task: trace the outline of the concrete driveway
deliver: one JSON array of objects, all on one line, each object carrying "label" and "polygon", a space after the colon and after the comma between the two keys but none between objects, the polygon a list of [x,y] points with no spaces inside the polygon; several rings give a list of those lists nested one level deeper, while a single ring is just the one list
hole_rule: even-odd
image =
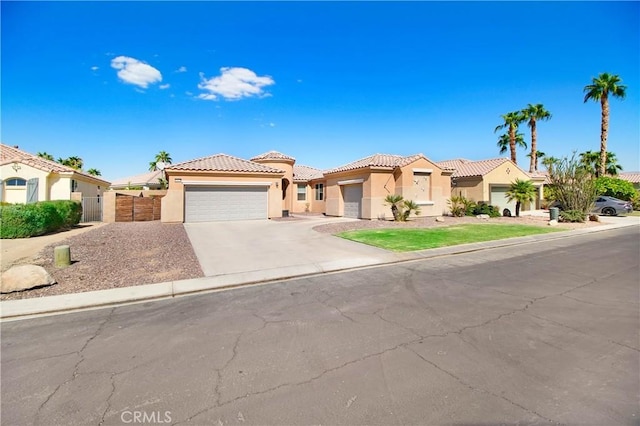
[{"label": "concrete driveway", "polygon": [[233,274],[254,274],[256,279],[293,276],[308,273],[324,272],[354,267],[371,265],[394,259],[397,255],[378,248],[372,247],[313,231],[314,226],[339,221],[351,221],[355,219],[316,217],[311,216],[289,220],[277,221],[268,220],[189,223],[184,225],[205,276],[213,276]]}]

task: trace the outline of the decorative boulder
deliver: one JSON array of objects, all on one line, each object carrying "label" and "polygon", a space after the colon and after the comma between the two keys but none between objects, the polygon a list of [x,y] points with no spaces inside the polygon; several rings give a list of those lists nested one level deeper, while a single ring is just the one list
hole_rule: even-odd
[{"label": "decorative boulder", "polygon": [[0,288],[0,293],[9,293],[31,289],[37,287],[48,286],[56,283],[53,277],[42,267],[34,265],[17,265],[2,273]]},{"label": "decorative boulder", "polygon": [[490,219],[490,216],[487,214],[480,214],[476,216],[476,218],[484,220],[486,220]]},{"label": "decorative boulder", "polygon": [[437,222],[445,222],[445,219],[443,217],[439,216],[440,217],[436,217],[435,220]]},{"label": "decorative boulder", "polygon": [[558,225],[558,221],[556,220],[550,220],[548,223],[549,226],[556,226]]}]

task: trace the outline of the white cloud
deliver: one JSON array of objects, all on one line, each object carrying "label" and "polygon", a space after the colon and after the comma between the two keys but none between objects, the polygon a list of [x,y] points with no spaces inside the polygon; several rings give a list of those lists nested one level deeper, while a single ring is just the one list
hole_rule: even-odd
[{"label": "white cloud", "polygon": [[164,84],[159,86],[158,85],[159,89],[164,90],[170,88],[170,84]]},{"label": "white cloud", "polygon": [[111,67],[120,71],[117,72],[118,77],[123,81],[127,83],[136,85],[143,88],[147,88],[149,84],[156,83],[162,81],[162,76],[159,70],[145,63],[134,58],[123,56],[119,56],[111,60]]},{"label": "white cloud", "polygon": [[275,127],[276,126],[275,123],[271,122],[272,123],[269,123],[270,128],[271,127]]},{"label": "white cloud", "polygon": [[187,72],[187,68],[184,66],[179,67],[175,72],[178,73],[182,73]]},{"label": "white cloud", "polygon": [[231,100],[237,100],[245,97],[260,96],[269,96],[263,91],[263,87],[275,84],[275,81],[269,76],[258,76],[251,70],[239,67],[226,67],[220,69],[222,75],[208,79],[204,77],[203,73],[200,73],[201,81],[197,88],[209,92],[200,94],[198,98],[206,100],[214,100],[221,96],[226,99]]},{"label": "white cloud", "polygon": [[100,68],[97,66],[92,66],[91,69],[92,71],[96,71]]}]

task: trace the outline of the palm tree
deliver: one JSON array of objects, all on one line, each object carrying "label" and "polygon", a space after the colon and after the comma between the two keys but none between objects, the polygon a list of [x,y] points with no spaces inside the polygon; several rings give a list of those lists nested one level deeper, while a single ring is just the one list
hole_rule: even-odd
[{"label": "palm tree", "polygon": [[61,158],[58,158],[57,162],[69,167],[73,168],[77,170],[81,170],[83,166],[83,162],[82,158],[76,156],[72,156],[65,159]]},{"label": "palm tree", "polygon": [[391,206],[392,213],[395,221],[401,221],[401,206],[404,200],[402,195],[388,194],[385,199],[385,203]]},{"label": "palm tree", "polygon": [[155,157],[155,162],[161,162],[166,164],[170,164],[172,163],[172,159],[170,155],[170,154],[165,151],[160,151]]},{"label": "palm tree", "polygon": [[[510,139],[509,135],[506,133],[501,135],[497,143],[497,147],[499,148],[499,152],[501,155],[506,153],[509,149]],[[524,139],[524,134],[517,132],[515,138],[516,145],[525,149],[528,147]]]},{"label": "palm tree", "polygon": [[516,201],[516,208],[515,213],[516,217],[519,217],[520,209],[522,203],[528,202],[532,202],[535,198],[537,194],[537,189],[530,180],[526,180],[516,179],[510,186],[508,191],[505,194],[509,202]]},{"label": "palm tree", "polygon": [[508,129],[509,141],[510,153],[512,161],[517,164],[516,153],[516,134],[519,126],[525,119],[521,111],[514,111],[500,116],[505,122],[495,128],[494,132],[506,128]]},{"label": "palm tree", "polygon": [[[536,150],[536,158],[537,160],[535,166],[534,172],[536,172],[538,171],[538,160],[541,161],[543,165],[546,158],[546,154],[544,152]],[[532,155],[531,152],[528,155],[527,153],[527,157],[531,158]]]},{"label": "palm tree", "polygon": [[523,109],[522,112],[524,119],[529,121],[527,123],[531,130],[531,151],[529,172],[532,173],[537,170],[538,161],[537,160],[537,121],[544,121],[549,120],[552,116],[550,112],[544,109],[543,104],[528,104],[527,108]]},{"label": "palm tree", "polygon": [[50,154],[46,152],[38,152],[37,155],[38,157],[51,161],[55,161],[53,156]]},{"label": "palm tree", "polygon": [[100,170],[93,168],[89,168],[91,169],[87,170],[87,173],[94,176],[101,176],[101,174]]},{"label": "palm tree", "polygon": [[[603,176],[599,173],[601,169],[600,164],[600,153],[588,150],[580,154],[580,163],[596,177]],[[619,171],[622,171],[622,166],[618,164],[616,155],[612,152],[606,152],[605,174],[613,176],[618,175]]]},{"label": "palm tree", "polygon": [[592,79],[592,83],[584,87],[583,91],[585,92],[584,100],[585,104],[589,99],[601,103],[601,115],[600,162],[599,175],[604,175],[606,171],[605,168],[606,163],[607,141],[609,122],[609,95],[617,98],[624,99],[626,95],[626,86],[621,84],[621,80],[619,76],[606,73],[602,73],[597,77]]}]

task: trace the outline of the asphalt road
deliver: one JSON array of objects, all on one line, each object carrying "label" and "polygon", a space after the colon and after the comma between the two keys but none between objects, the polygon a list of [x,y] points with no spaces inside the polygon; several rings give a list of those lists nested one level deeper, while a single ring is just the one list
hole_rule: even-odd
[{"label": "asphalt road", "polygon": [[4,323],[1,327],[1,412],[3,425],[169,424],[258,425],[327,424],[550,424],[640,424],[639,339],[640,227],[630,228],[382,267],[150,303]]}]

